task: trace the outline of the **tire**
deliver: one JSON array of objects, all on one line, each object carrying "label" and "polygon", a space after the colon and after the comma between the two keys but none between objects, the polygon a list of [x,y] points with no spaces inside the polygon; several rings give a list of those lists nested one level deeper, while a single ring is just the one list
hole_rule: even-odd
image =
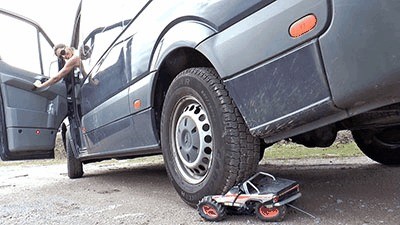
[{"label": "tire", "polygon": [[201,217],[208,221],[219,221],[224,219],[226,215],[226,209],[223,205],[218,203],[209,196],[206,196],[201,200],[197,206],[197,209]]},{"label": "tire", "polygon": [[400,127],[393,127],[377,130],[370,129],[364,130],[356,130],[352,131],[353,138],[357,145],[364,154],[373,160],[382,164],[387,165],[400,165]]},{"label": "tire", "polygon": [[173,80],[166,95],[163,107],[161,121],[161,142],[164,161],[170,179],[181,198],[188,204],[194,207],[204,195],[221,194],[226,192],[234,185],[246,179],[256,171],[259,157],[259,139],[252,136],[249,132],[240,114],[228,94],[214,69],[208,68],[191,68],[182,72]]},{"label": "tire", "polygon": [[65,143],[67,155],[67,164],[68,176],[70,179],[81,178],[83,175],[83,165],[81,161],[74,156],[74,155],[70,141],[70,134],[68,130],[66,133],[66,139]]},{"label": "tire", "polygon": [[264,205],[265,204],[259,203],[256,205],[255,212],[257,218],[265,222],[279,222],[283,220],[286,214],[287,210],[286,204],[282,206],[269,208]]}]

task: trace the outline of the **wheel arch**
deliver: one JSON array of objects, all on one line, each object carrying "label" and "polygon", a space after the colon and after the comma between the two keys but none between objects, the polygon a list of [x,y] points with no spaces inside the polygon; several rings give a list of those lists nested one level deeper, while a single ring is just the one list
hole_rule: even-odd
[{"label": "wheel arch", "polygon": [[152,54],[151,62],[150,67],[150,71],[158,70],[160,68],[167,58],[170,58],[172,52],[180,48],[185,48],[185,47],[193,49],[206,39],[218,32],[209,25],[204,22],[193,19],[188,20],[184,20],[178,23],[174,22],[167,26],[158,39],[157,43]]},{"label": "wheel arch", "polygon": [[155,119],[158,132],[160,129],[160,125],[162,109],[164,103],[164,99],[167,91],[171,83],[178,74],[183,71],[189,68],[196,67],[213,67],[210,61],[203,55],[199,52],[193,48],[187,47],[181,47],[175,49],[168,54],[160,65],[157,71],[156,75],[154,79],[152,101],[155,112]]},{"label": "wheel arch", "polygon": [[155,120],[158,134],[160,130],[161,113],[165,95],[172,81],[178,74],[186,69],[193,67],[214,67],[207,57],[199,51],[195,49],[199,44],[217,32],[212,26],[203,21],[197,20],[190,18],[190,20],[179,20],[174,22],[169,25],[160,37],[153,52],[151,61],[149,71],[157,71],[153,84],[152,102],[155,112]]}]

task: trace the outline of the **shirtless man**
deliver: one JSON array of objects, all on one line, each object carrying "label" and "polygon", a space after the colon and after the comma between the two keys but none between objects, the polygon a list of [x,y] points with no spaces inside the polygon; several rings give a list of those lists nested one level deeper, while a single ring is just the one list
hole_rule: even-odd
[{"label": "shirtless man", "polygon": [[75,49],[71,47],[69,47],[63,44],[59,44],[54,47],[54,52],[56,56],[65,60],[66,60],[66,62],[63,68],[59,71],[57,75],[53,76],[48,80],[43,83],[42,84],[40,80],[35,80],[34,84],[36,88],[41,88],[49,86],[59,81],[72,71],[75,68],[79,68],[80,66],[81,61],[79,56],[75,53]]}]

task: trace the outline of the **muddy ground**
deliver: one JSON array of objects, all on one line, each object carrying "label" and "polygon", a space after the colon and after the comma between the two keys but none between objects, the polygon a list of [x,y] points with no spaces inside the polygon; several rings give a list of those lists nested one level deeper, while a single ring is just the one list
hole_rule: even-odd
[{"label": "muddy ground", "polygon": [[[178,196],[169,181],[161,159],[156,157],[153,162],[135,163],[128,161],[114,161],[85,165],[85,175],[82,179],[71,180],[67,177],[65,163],[44,166],[35,164],[11,165],[0,166],[0,224],[146,224],[186,225],[197,224],[215,224],[202,221],[196,210],[186,205]],[[300,183],[303,196],[293,204],[312,214],[314,218],[291,209],[282,224],[400,224],[400,168],[381,166],[364,157],[357,158],[269,161],[268,164],[260,165],[259,170],[269,172],[278,176],[296,180]],[[228,216],[221,224],[266,224],[251,216]]]}]

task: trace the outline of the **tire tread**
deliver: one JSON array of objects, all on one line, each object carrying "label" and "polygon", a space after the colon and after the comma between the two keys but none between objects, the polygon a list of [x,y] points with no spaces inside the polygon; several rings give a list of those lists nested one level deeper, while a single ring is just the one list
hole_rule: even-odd
[{"label": "tire tread", "polygon": [[227,184],[222,192],[227,192],[232,186],[243,181],[255,173],[257,169],[259,152],[257,151],[259,148],[259,139],[252,136],[249,131],[238,109],[231,98],[229,96],[225,86],[219,78],[217,72],[212,68],[191,68],[188,72],[195,74],[203,78],[212,88],[215,92],[221,104],[221,108],[223,109],[223,122],[226,128],[225,133],[226,137],[225,139],[231,147],[234,154],[231,155],[230,161],[228,164],[230,167],[229,171],[226,177],[228,177]]}]

